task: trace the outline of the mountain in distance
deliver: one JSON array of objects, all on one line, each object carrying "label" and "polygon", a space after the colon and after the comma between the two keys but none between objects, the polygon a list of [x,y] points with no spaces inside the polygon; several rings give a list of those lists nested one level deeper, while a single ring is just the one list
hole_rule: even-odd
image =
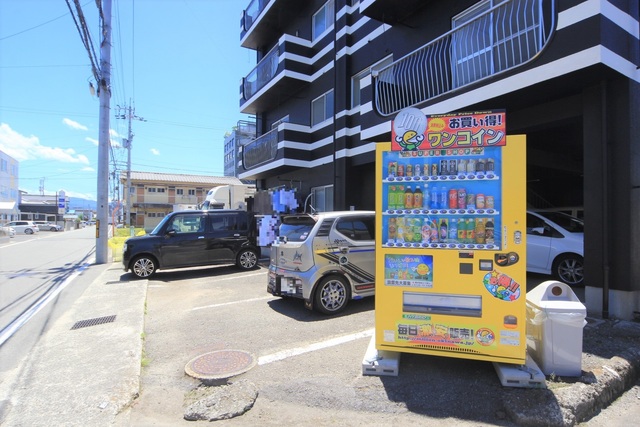
[{"label": "mountain in distance", "polygon": [[69,210],[90,210],[95,211],[97,208],[97,201],[74,197],[69,197]]}]

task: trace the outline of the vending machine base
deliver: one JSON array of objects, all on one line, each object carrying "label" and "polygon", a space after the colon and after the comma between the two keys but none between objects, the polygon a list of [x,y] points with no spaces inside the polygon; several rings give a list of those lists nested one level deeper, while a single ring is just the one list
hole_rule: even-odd
[{"label": "vending machine base", "polygon": [[545,376],[531,357],[528,354],[524,365],[518,365],[493,362],[493,364],[502,385],[508,387],[531,388],[546,388]]},{"label": "vending machine base", "polygon": [[390,376],[398,376],[399,370],[400,352],[395,352],[384,350],[377,350],[375,344],[375,333],[371,339],[362,363],[362,371],[363,375]]}]

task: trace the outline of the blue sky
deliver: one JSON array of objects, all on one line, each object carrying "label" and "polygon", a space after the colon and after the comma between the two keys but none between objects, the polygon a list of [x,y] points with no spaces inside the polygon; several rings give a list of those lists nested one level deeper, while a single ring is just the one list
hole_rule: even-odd
[{"label": "blue sky", "polygon": [[[250,0],[112,0],[111,101],[110,124],[113,154],[120,170],[126,170],[127,154],[122,143],[128,132],[128,120],[117,119],[118,107],[134,106],[135,114],[147,121],[133,120],[132,170],[223,176],[223,137],[239,121],[249,118],[239,112],[239,81],[255,67],[255,52],[240,46],[240,17]],[[43,185],[45,195],[64,190],[68,195],[96,200],[99,126],[99,98],[90,94],[89,83],[95,84],[88,57],[65,0],[0,0],[0,149],[19,161],[19,189],[37,195]],[[80,0],[96,53],[100,55],[99,21],[95,0]]]}]

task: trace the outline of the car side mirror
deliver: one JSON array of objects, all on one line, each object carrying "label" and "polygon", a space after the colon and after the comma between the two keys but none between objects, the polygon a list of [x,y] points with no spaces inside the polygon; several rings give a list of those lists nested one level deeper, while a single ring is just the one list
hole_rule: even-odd
[{"label": "car side mirror", "polygon": [[177,234],[177,231],[174,229],[169,229],[165,234],[168,236],[173,236]]}]

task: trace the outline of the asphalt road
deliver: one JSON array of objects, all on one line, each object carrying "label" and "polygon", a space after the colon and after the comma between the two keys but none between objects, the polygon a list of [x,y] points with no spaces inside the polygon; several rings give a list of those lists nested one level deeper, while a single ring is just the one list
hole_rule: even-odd
[{"label": "asphalt road", "polygon": [[[343,425],[358,426],[381,425],[459,425],[466,426],[513,425],[504,412],[504,397],[522,390],[502,387],[491,362],[402,354],[399,377],[362,376],[362,364],[375,324],[374,299],[352,301],[344,314],[332,317],[306,310],[301,300],[275,298],[266,293],[267,269],[239,273],[233,266],[161,272],[148,282],[145,324],[145,360],[143,364],[140,396],[132,406],[130,426],[173,426],[194,423],[183,419],[185,403],[200,385],[199,381],[185,374],[185,366],[194,359],[215,351],[237,350],[254,354],[257,360],[256,366],[230,380],[245,380],[258,385],[259,396],[251,410],[239,417],[215,422],[222,425]],[[549,278],[535,274],[529,279],[528,289]],[[130,275],[123,273],[122,281]]]},{"label": "asphalt road", "polygon": [[17,235],[13,238],[3,240],[0,244],[0,342],[0,375],[15,367],[44,334],[60,315],[66,311],[96,277],[91,268],[95,258],[95,228],[89,228],[60,232],[42,232],[32,235]]}]

